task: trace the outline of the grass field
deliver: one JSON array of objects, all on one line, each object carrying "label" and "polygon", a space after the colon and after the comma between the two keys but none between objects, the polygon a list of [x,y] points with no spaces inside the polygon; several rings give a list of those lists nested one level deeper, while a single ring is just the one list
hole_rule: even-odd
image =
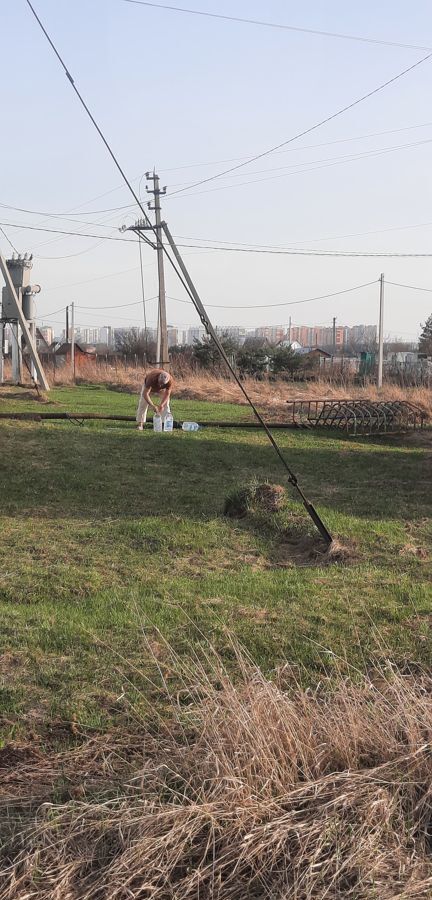
[{"label": "grass field", "polygon": [[[89,422],[84,424],[0,421],[1,540],[0,545],[0,722],[3,742],[36,734],[55,737],[63,729],[106,730],[119,723],[151,718],[157,698],[147,680],[156,659],[165,667],[164,638],[184,656],[210,640],[229,664],[232,649],[226,633],[234,633],[267,673],[288,659],[305,682],[314,681],[340,657],[363,671],[377,655],[401,662],[430,662],[432,612],[431,567],[432,444],[427,436],[370,440],[300,432],[278,433],[278,439],[301,484],[331,530],[348,549],[346,561],[332,565],[312,565],[293,552],[286,533],[301,511],[291,496],[286,508],[272,517],[259,513],[238,521],[221,516],[225,494],[253,476],[284,484],[284,472],[262,433],[232,430],[203,429],[195,434],[154,435],[150,428],[141,435],[128,423]],[[137,397],[95,386],[55,389],[49,396],[49,409],[134,414]],[[245,407],[174,400],[175,418],[204,420],[250,417]],[[0,411],[39,409],[39,405],[25,391],[2,389]],[[163,673],[169,684],[169,666]]]}]

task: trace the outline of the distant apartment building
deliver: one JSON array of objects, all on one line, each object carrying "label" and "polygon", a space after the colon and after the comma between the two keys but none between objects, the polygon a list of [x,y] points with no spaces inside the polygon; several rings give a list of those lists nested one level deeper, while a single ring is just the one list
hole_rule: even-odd
[{"label": "distant apartment building", "polygon": [[297,342],[302,346],[313,346],[317,345],[318,341],[316,337],[318,330],[306,325],[291,325],[290,341]]},{"label": "distant apartment building", "polygon": [[114,347],[115,340],[114,329],[112,325],[107,325],[100,328],[99,341],[97,342],[105,345],[110,348]]},{"label": "distant apartment building", "polygon": [[216,329],[217,334],[222,337],[226,337],[232,340],[241,345],[245,342],[248,332],[247,328],[240,326],[217,326]]},{"label": "distant apartment building", "polygon": [[77,331],[76,335],[79,342],[85,345],[93,345],[101,343],[100,335],[101,331],[100,327],[87,327],[81,328]]},{"label": "distant apartment building", "polygon": [[177,328],[178,334],[178,346],[183,346],[187,345],[188,341],[187,339],[188,337],[188,333],[187,329],[181,328]]},{"label": "distant apartment building", "polygon": [[348,331],[350,330],[345,326],[336,326],[335,330],[331,327],[322,327],[317,329],[318,339],[316,343],[324,347],[333,347],[334,344],[336,350],[342,349],[347,343]]},{"label": "distant apartment building", "polygon": [[353,326],[348,329],[348,342],[354,344],[374,344],[377,340],[377,325],[367,325],[361,324],[359,325]]},{"label": "distant apartment building", "polygon": [[168,347],[177,346],[179,343],[179,333],[177,328],[172,326],[168,326],[167,331]]},{"label": "distant apartment building", "polygon": [[205,328],[200,326],[189,327],[187,334],[187,344],[192,345],[195,340],[202,340],[205,334]]},{"label": "distant apartment building", "polygon": [[271,344],[277,343],[285,339],[287,330],[286,327],[280,326],[262,326],[255,328],[255,337],[265,339]]},{"label": "distant apartment building", "polygon": [[37,329],[42,338],[49,347],[54,342],[54,329],[50,326],[43,326]]}]

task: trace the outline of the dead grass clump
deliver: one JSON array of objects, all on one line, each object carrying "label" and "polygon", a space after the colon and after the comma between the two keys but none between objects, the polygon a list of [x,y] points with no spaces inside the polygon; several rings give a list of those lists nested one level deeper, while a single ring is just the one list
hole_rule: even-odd
[{"label": "dead grass clump", "polygon": [[261,483],[256,480],[252,481],[230,491],[225,499],[223,512],[225,516],[232,518],[243,518],[249,513],[260,511],[264,513],[275,513],[281,509],[286,499],[286,492],[283,486],[265,482]]},{"label": "dead grass clump", "polygon": [[284,487],[276,484],[272,484],[265,482],[257,486],[255,493],[255,501],[257,505],[265,511],[270,513],[277,512],[283,505],[286,498],[286,493]]},{"label": "dead grass clump", "polygon": [[[298,685],[288,693],[239,658],[241,677],[238,684],[228,678],[219,660],[214,661],[211,679],[185,665],[181,674],[184,684],[182,706],[174,708],[178,728],[164,732],[147,748],[143,739],[143,762],[135,774],[114,790],[108,776],[105,796],[44,803],[27,830],[20,826],[3,849],[0,900],[108,900],[176,900],[265,898],[275,900],[341,900],[429,899],[432,894],[432,677],[424,675],[400,675],[390,669],[377,672],[355,684],[341,677],[338,685],[305,692]],[[74,767],[92,765],[92,755],[82,747],[82,764],[75,750]],[[37,771],[27,765],[28,797]]]}]

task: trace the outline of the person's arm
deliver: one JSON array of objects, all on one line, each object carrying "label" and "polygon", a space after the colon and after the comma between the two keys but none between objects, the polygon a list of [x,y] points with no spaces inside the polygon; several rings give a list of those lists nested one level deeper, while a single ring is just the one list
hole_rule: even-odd
[{"label": "person's arm", "polygon": [[159,411],[160,413],[164,412],[165,409],[169,401],[171,394],[171,388],[169,388],[160,393],[164,396],[163,397],[159,407]]},{"label": "person's arm", "polygon": [[143,394],[145,400],[153,410],[154,412],[158,412],[158,408],[153,402],[150,395],[151,393],[151,387],[149,387],[145,386]]}]

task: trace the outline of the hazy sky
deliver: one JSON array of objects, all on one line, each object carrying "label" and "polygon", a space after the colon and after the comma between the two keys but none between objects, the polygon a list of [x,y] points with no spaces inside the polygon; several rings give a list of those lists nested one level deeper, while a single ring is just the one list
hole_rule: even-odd
[{"label": "hazy sky", "polygon": [[[426,51],[364,43],[219,20],[110,0],[34,0],[34,5],[59,48],[75,80],[135,186],[146,169],[156,167],[169,192],[209,176],[285,140],[356,99],[425,55]],[[432,138],[432,59],[381,92],[287,148],[214,182],[163,199],[163,214],[180,243],[196,243],[203,239],[273,247],[432,253],[432,219],[430,169]],[[62,322],[60,308],[75,300],[77,307],[78,324],[142,324],[142,307],[103,309],[140,300],[138,248],[135,244],[101,240],[106,235],[119,236],[118,226],[132,223],[139,212],[133,207],[119,210],[133,201],[24,1],[3,2],[0,73],[3,86],[0,203],[32,212],[0,207],[0,222],[100,233],[100,239],[64,236],[3,226],[17,249],[35,253],[33,279],[42,285],[37,314],[46,321]],[[287,324],[290,313],[294,323],[329,323],[335,314],[340,325],[377,322],[378,284],[339,297],[288,307],[241,310],[233,306],[268,304],[309,298],[377,280],[382,270],[389,281],[432,288],[432,259],[320,258],[184,249],[185,258],[204,302],[229,308],[208,308],[216,324]],[[187,0],[197,9],[411,44],[432,48],[432,18],[430,0],[351,3],[311,0],[302,4],[271,0]],[[432,309],[432,293],[387,286],[385,331],[413,340]],[[192,306],[168,299],[168,319],[175,325],[197,321]],[[146,294],[156,294],[156,259],[148,247],[144,252]],[[167,272],[167,296],[186,298],[174,274]],[[147,304],[149,322],[155,322],[156,302]],[[10,248],[0,233],[0,247],[9,254]]]}]

